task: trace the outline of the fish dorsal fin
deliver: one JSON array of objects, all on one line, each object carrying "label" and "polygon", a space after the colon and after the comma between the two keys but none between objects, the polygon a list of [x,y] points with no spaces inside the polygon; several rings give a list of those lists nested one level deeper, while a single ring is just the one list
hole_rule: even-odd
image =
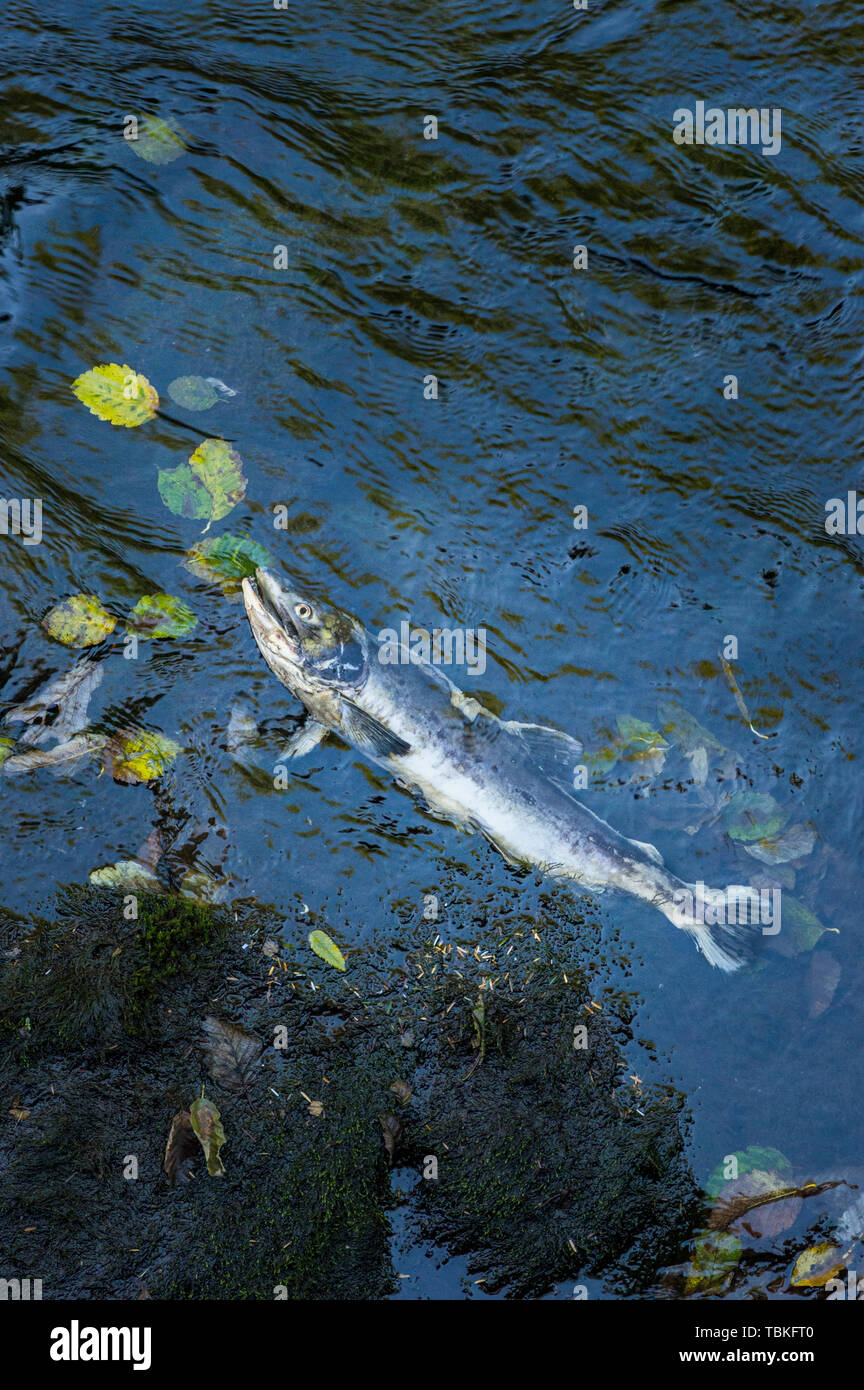
[{"label": "fish dorsal fin", "polygon": [[574,774],[582,756],[583,746],[579,741],[560,731],[550,727],[507,720],[498,722],[504,730],[521,740],[538,770],[553,781],[562,782],[570,789],[573,785]]},{"label": "fish dorsal fin", "polygon": [[406,743],[377,720],[343,697],[342,702],[342,717],[344,733],[361,750],[378,757],[395,756],[402,756],[409,752],[410,745]]}]

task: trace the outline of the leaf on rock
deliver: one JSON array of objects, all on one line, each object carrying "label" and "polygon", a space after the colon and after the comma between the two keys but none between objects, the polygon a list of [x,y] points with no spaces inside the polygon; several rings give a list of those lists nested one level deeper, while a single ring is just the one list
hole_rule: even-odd
[{"label": "leaf on rock", "polygon": [[42,625],[52,638],[72,647],[86,647],[95,645],[102,641],[115,629],[117,619],[106,610],[98,599],[91,595],[80,594],[68,598],[52,609],[42,620]]},{"label": "leaf on rock", "polygon": [[185,635],[197,626],[197,618],[190,608],[180,599],[164,593],[143,596],[131,611],[126,620],[127,632],[134,633],[142,639],[172,638]]},{"label": "leaf on rock", "polygon": [[127,365],[111,363],[97,366],[79,376],[71,385],[74,393],[98,419],[123,427],[135,427],[155,417],[160,402],[157,392],[147,379]]},{"label": "leaf on rock", "polygon": [[90,882],[96,886],[109,887],[135,893],[146,892],[162,892],[162,886],[156,874],[138,859],[117,862],[92,870],[89,876]]},{"label": "leaf on rock", "polygon": [[379,1120],[382,1130],[384,1143],[390,1166],[392,1165],[396,1150],[403,1133],[403,1125],[401,1120],[395,1115],[389,1112],[379,1114]]},{"label": "leaf on rock", "polygon": [[226,1170],[218,1153],[227,1141],[221,1121],[220,1113],[210,1100],[202,1097],[195,1100],[190,1108],[190,1117],[193,1129],[199,1140],[207,1161],[208,1173],[214,1177],[223,1175]]},{"label": "leaf on rock", "polygon": [[174,1116],[166,1145],[163,1167],[170,1185],[174,1186],[178,1178],[183,1182],[188,1181],[190,1168],[199,1151],[198,1142],[189,1111],[179,1111]]},{"label": "leaf on rock", "polygon": [[[83,657],[63,675],[41,687],[30,700],[15,705],[5,716],[5,723],[23,722],[29,726],[20,736],[23,744],[41,744],[53,737],[62,742],[86,728],[89,699],[103,679],[103,667],[99,662]],[[56,711],[53,722],[46,722],[52,711]]]},{"label": "leaf on rock", "polygon": [[170,163],[186,152],[187,146],[178,129],[161,118],[147,115],[138,119],[137,138],[127,140],[128,144],[135,154],[149,163],[160,165]]},{"label": "leaf on rock", "polygon": [[206,410],[213,406],[220,398],[220,394],[208,380],[202,377],[193,375],[177,378],[168,385],[168,393],[173,401],[182,408],[189,410]]},{"label": "leaf on rock", "polygon": [[215,1082],[229,1091],[244,1092],[248,1090],[256,1072],[263,1045],[259,1039],[234,1023],[209,1016],[204,1021],[204,1043],[210,1075]]},{"label": "leaf on rock", "polygon": [[844,1270],[845,1266],[843,1249],[828,1242],[824,1242],[808,1248],[798,1256],[789,1282],[795,1287],[821,1287]]},{"label": "leaf on rock", "polygon": [[160,778],[182,750],[181,746],[161,734],[153,731],[127,729],[119,732],[106,741],[104,752],[104,765],[111,773],[114,780],[126,784],[146,782]]},{"label": "leaf on rock", "polygon": [[320,958],[337,970],[345,971],[346,965],[344,958],[339,948],[323,930],[316,930],[308,935],[309,946]]},{"label": "leaf on rock", "polygon": [[407,1105],[412,1098],[412,1091],[408,1083],[401,1079],[396,1079],[390,1087],[390,1091],[395,1095],[402,1105]]},{"label": "leaf on rock", "polygon": [[247,480],[243,472],[243,464],[239,454],[223,439],[214,438],[205,440],[190,457],[189,466],[193,474],[204,486],[212,498],[212,502],[208,525],[224,518],[245,495]]},{"label": "leaf on rock", "polygon": [[243,577],[253,577],[256,568],[270,565],[272,558],[266,549],[247,537],[224,534],[220,536],[200,541],[188,551],[185,567],[198,577],[220,584],[226,596],[238,594]]}]

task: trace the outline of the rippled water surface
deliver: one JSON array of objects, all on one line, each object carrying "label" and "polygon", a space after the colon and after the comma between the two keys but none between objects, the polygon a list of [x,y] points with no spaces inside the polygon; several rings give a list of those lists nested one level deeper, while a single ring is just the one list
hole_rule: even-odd
[{"label": "rippled water surface", "polygon": [[[861,485],[864,132],[854,73],[864,25],[849,5],[660,3],[438,4],[255,5],[208,0],[128,5],[18,2],[6,20],[6,87],[1,127],[2,495],[43,499],[42,544],[2,536],[2,700],[21,700],[74,659],[40,627],[46,611],[72,592],[95,593],[120,618],[142,594],[169,591],[194,609],[198,627],[184,640],[144,643],[135,662],[113,644],[90,713],[103,731],[140,723],[184,747],[161,791],[116,783],[92,765],[1,777],[4,894],[12,908],[47,903],[55,886],[137,853],[167,801],[183,824],[186,862],[225,880],[229,894],[310,909],[344,945],[398,955],[400,917],[439,895],[442,934],[477,941],[457,913],[461,885],[479,880],[490,903],[514,873],[488,845],[434,819],[353,751],[331,740],[292,769],[287,789],[274,789],[270,769],[301,711],[263,666],[240,607],[181,565],[204,523],[171,514],[159,496],[157,473],[181,464],[205,432],[234,440],[249,479],[245,498],[211,530],[251,537],[301,584],[357,613],[373,631],[399,622],[487,629],[488,669],[449,674],[499,712],[571,731],[593,753],[609,745],[621,716],[663,729],[658,707],[674,700],[725,748],[708,780],[718,799],[744,789],[775,797],[791,822],[816,829],[813,852],[782,867],[782,887],[827,929],[811,951],[768,942],[755,972],[721,976],[650,907],[610,897],[587,904],[626,947],[632,967],[596,964],[642,998],[636,1031],[655,1045],[640,1075],[680,1086],[692,1110],[689,1157],[698,1176],[750,1144],[776,1147],[802,1173],[826,1173],[861,1161],[862,930],[859,881],[862,541],[825,532],[825,502]],[[627,758],[588,785],[586,801],[625,833],[657,844],[675,873],[717,884],[776,878],[708,815],[692,835],[696,789],[673,757],[658,771]],[[672,113],[697,101],[783,109],[782,151],[674,145]],[[69,386],[89,366],[127,362],[156,386],[168,417],[117,429],[87,413]],[[128,114],[159,117],[182,133],[186,151],[168,164],[147,163],[122,136]],[[172,404],[168,383],[189,375],[218,378],[233,391],[204,414]],[[259,722],[258,772],[231,757],[226,730],[238,703]],[[426,1275],[415,1257],[420,1292],[459,1294],[461,1266]],[[729,634],[738,638],[734,677],[758,738],[747,725],[718,654]],[[840,980],[823,1010],[813,1005],[827,953]],[[723,398],[726,375],[738,376],[739,399]],[[588,269],[573,269],[576,244],[588,247]],[[438,140],[423,139],[428,114],[438,117]],[[587,506],[588,529],[574,529],[574,507]],[[275,505],[287,507],[287,529],[273,528]]]}]

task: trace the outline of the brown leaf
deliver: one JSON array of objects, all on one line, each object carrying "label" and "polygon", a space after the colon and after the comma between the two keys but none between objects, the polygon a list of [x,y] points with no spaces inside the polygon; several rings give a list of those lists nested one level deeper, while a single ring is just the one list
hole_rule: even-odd
[{"label": "brown leaf", "polygon": [[384,1143],[390,1165],[392,1166],[395,1151],[402,1137],[403,1127],[401,1120],[395,1115],[388,1112],[380,1113],[378,1118],[382,1128]]},{"label": "brown leaf", "polygon": [[215,1082],[229,1091],[244,1092],[248,1090],[257,1069],[257,1063],[264,1046],[259,1039],[234,1023],[209,1016],[204,1021],[205,1046],[210,1074]]},{"label": "brown leaf", "polygon": [[163,1168],[168,1177],[169,1184],[173,1187],[178,1178],[187,1182],[192,1161],[197,1157],[199,1150],[198,1141],[193,1129],[189,1111],[183,1110],[174,1115],[166,1147]]},{"label": "brown leaf", "polygon": [[[87,727],[87,710],[90,698],[103,677],[102,663],[83,657],[63,675],[41,687],[30,700],[14,706],[5,716],[5,723],[23,722],[29,725],[20,738],[22,744],[40,744],[52,738],[61,744]],[[56,714],[52,723],[47,722],[50,712],[56,709]]]},{"label": "brown leaf", "polygon": [[407,1105],[410,1101],[412,1097],[412,1091],[410,1086],[403,1079],[396,1079],[389,1089],[403,1105]]}]

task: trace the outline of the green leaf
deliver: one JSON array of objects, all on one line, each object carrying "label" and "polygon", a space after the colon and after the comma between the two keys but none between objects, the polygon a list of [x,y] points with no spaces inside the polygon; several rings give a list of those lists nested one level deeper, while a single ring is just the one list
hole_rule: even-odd
[{"label": "green leaf", "polygon": [[160,638],[183,636],[195,628],[198,619],[190,608],[178,598],[164,593],[143,596],[131,611],[126,620],[127,630],[146,640]]},{"label": "green leaf", "polygon": [[200,541],[187,552],[186,568],[198,577],[219,583],[227,596],[239,590],[242,578],[254,576],[256,568],[269,565],[272,558],[266,549],[247,537],[225,534],[219,537]]},{"label": "green leaf", "polygon": [[156,415],[159,403],[158,393],[147,379],[128,366],[111,363],[99,365],[81,375],[73,382],[71,390],[98,419],[120,426],[129,427],[138,426]]},{"label": "green leaf", "polygon": [[174,127],[161,118],[145,115],[138,120],[137,138],[126,141],[137,156],[148,162],[158,165],[169,163],[187,151],[182,137]]},{"label": "green leaf", "polygon": [[10,755],[15,747],[16,743],[16,739],[5,737],[0,737],[0,768]]},{"label": "green leaf", "polygon": [[158,476],[158,489],[163,502],[173,514],[193,519],[207,519],[211,515],[213,500],[207,489],[192,471],[187,462],[172,469],[160,469]]},{"label": "green leaf", "polygon": [[[764,1146],[749,1146],[747,1149],[734,1153],[738,1166],[738,1177],[753,1171],[769,1172],[776,1175],[776,1186],[781,1186],[792,1174],[792,1167],[788,1159],[779,1151],[773,1148]],[[726,1159],[713,1170],[705,1185],[705,1192],[712,1198],[716,1198],[724,1186],[732,1180],[725,1177]]]},{"label": "green leaf", "polygon": [[738,791],[731,799],[722,814],[722,823],[730,839],[741,842],[752,842],[773,839],[789,820],[789,812],[783,809],[772,796],[746,791]]},{"label": "green leaf", "polygon": [[725,747],[680,704],[673,700],[658,703],[658,716],[660,720],[663,735],[687,756],[702,748],[718,753],[725,751]]},{"label": "green leaf", "polygon": [[212,507],[208,524],[224,518],[245,495],[247,480],[243,472],[243,464],[239,454],[224,439],[206,439],[194,452],[189,459],[189,466],[195,476],[206,488],[212,499]]},{"label": "green leaf", "polygon": [[142,730],[133,731],[125,730],[114,736],[108,743],[104,751],[105,761],[114,780],[129,784],[159,779],[182,751],[182,747],[158,732]]},{"label": "green leaf", "polygon": [[220,399],[220,395],[208,381],[202,377],[193,375],[177,378],[168,385],[168,393],[173,401],[182,408],[189,410],[205,410],[210,408]]},{"label": "green leaf", "polygon": [[799,823],[788,827],[775,837],[762,839],[741,845],[746,852],[761,862],[768,864],[784,863],[806,857],[812,852],[816,838],[816,832],[810,825]]},{"label": "green leaf", "polygon": [[69,646],[86,647],[98,644],[114,630],[117,621],[94,596],[79,594],[65,600],[50,611],[42,621],[42,625],[51,637]]},{"label": "green leaf", "polygon": [[709,1232],[698,1244],[694,1253],[685,1287],[685,1294],[701,1292],[724,1283],[734,1273],[742,1253],[741,1241],[735,1236],[726,1232]]},{"label": "green leaf", "polygon": [[811,951],[825,932],[827,930],[809,908],[795,898],[784,893],[782,897],[781,928],[775,939],[776,946],[780,953],[789,957],[797,956]]},{"label": "green leaf", "polygon": [[221,1176],[226,1172],[218,1151],[227,1143],[219,1112],[211,1101],[202,1097],[195,1100],[190,1107],[190,1117],[193,1128],[204,1151],[207,1163],[208,1173],[212,1176]]},{"label": "green leaf", "polygon": [[345,971],[346,965],[344,958],[339,948],[326,933],[320,930],[314,930],[308,937],[309,945],[318,956],[337,970]]}]

